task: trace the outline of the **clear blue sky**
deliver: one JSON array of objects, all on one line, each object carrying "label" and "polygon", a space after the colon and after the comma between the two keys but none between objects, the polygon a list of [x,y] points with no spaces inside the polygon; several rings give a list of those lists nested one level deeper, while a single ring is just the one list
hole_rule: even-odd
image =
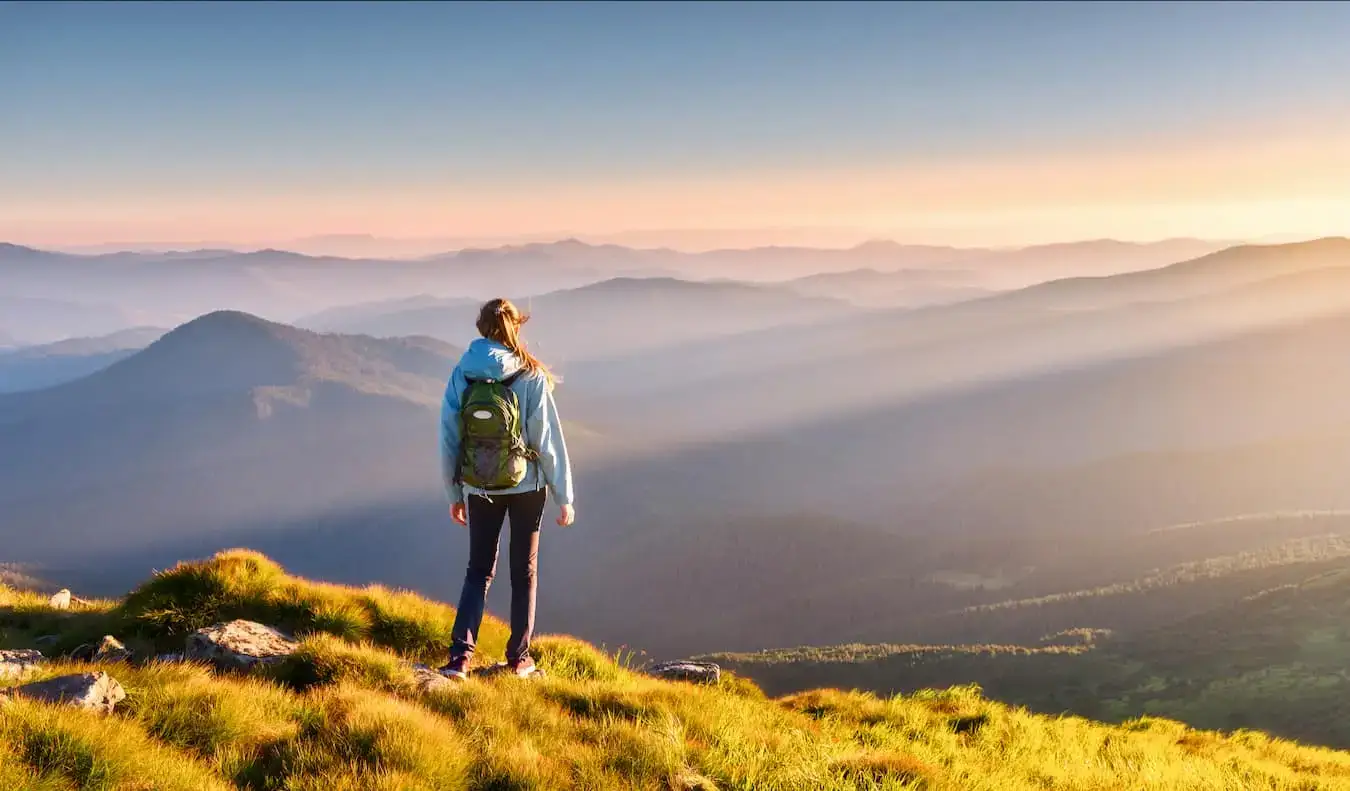
[{"label": "clear blue sky", "polygon": [[421,194],[438,189],[547,190],[582,184],[626,185],[895,168],[1024,156],[1082,155],[1151,140],[1160,145],[1286,119],[1313,124],[1339,123],[1350,114],[1350,3],[559,3],[33,3],[0,3],[0,223],[7,209],[50,230],[58,207],[70,206],[76,226],[104,200],[152,208],[203,198],[206,183],[237,202],[251,190],[319,194]]}]

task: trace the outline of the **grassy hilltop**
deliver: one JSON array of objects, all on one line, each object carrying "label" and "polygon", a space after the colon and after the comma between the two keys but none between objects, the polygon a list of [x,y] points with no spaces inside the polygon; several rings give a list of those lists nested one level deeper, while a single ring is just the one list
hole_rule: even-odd
[{"label": "grassy hilltop", "polygon": [[[70,611],[53,610],[41,596],[0,587],[0,648],[32,647],[39,636],[60,635],[44,652],[53,657],[107,633],[116,635],[142,655],[181,649],[186,633],[222,620],[246,618],[293,631],[302,645],[287,661],[249,675],[220,673],[190,662],[105,665],[129,693],[114,715],[101,715],[20,700],[0,705],[0,788],[6,791],[287,789],[323,791],[412,791],[416,789],[1018,789],[1350,789],[1350,753],[1306,747],[1251,731],[1227,735],[1197,731],[1173,721],[1145,718],[1110,727],[1074,717],[1052,718],[991,702],[970,686],[887,698],[856,692],[818,690],[770,700],[748,682],[729,676],[714,688],[647,678],[625,660],[568,637],[541,638],[536,654],[548,677],[477,679],[441,691],[419,692],[407,661],[441,662],[454,610],[411,594],[375,587],[355,589],[297,579],[255,552],[233,551],[158,574],[120,602],[83,602]],[[484,628],[485,660],[499,659],[506,637],[503,625],[491,620]],[[38,678],[89,669],[87,665],[57,659]]]}]

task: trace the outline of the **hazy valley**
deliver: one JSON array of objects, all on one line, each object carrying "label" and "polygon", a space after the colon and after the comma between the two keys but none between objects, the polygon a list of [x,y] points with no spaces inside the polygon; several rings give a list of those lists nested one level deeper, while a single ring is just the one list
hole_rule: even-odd
[{"label": "hazy valley", "polygon": [[[237,545],[257,548],[302,574],[356,584],[379,582],[454,600],[466,543],[445,514],[436,456],[436,408],[481,299],[495,286],[532,309],[526,338],[561,374],[558,396],[576,461],[581,523],[544,536],[540,619],[547,629],[659,656],[771,651],[727,660],[772,690],[839,684],[893,690],[982,679],[993,696],[1107,717],[1135,715],[1157,700],[1134,691],[1150,673],[1178,683],[1244,683],[1252,671],[1202,659],[1163,671],[1156,646],[1185,623],[1204,623],[1266,589],[1299,584],[1349,558],[1350,468],[1350,357],[1350,240],[1219,249],[1087,243],[1041,251],[945,251],[876,243],[852,250],[767,250],[693,254],[559,243],[390,262],[316,260],[286,253],[60,256],[12,247],[0,251],[1,297],[28,310],[60,297],[62,307],[39,323],[7,310],[0,329],[27,342],[0,354],[0,497],[5,561],[96,595],[119,595],[151,569]],[[1091,650],[1041,650],[1043,637],[1074,629],[1110,630]],[[1031,696],[1048,673],[1075,672],[1092,695]],[[1019,645],[1033,653],[934,652],[920,646]],[[1170,709],[1223,728],[1224,704]],[[1310,621],[1323,657],[1339,656],[1340,640]],[[1266,725],[1312,740],[1281,715]]]}]

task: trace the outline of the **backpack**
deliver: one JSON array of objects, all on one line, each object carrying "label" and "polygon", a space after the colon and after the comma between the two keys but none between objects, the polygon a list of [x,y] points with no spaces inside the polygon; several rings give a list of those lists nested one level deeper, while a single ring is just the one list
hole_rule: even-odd
[{"label": "backpack", "polygon": [[461,482],[484,491],[508,489],[523,483],[527,470],[527,462],[539,456],[525,442],[518,398],[510,386],[520,374],[518,373],[499,381],[490,379],[470,380],[461,400],[459,418],[462,447],[459,472]]}]

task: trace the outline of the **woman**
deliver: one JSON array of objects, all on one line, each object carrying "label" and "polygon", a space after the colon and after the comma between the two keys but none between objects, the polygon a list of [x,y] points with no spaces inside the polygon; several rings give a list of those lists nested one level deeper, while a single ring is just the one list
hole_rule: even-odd
[{"label": "woman", "polygon": [[499,539],[505,520],[510,521],[511,633],[507,648],[507,666],[519,677],[530,677],[536,669],[529,652],[535,614],[537,554],[540,528],[549,492],[560,511],[555,523],[565,528],[574,522],[573,494],[567,450],[554,399],[552,373],[520,342],[520,328],[528,319],[507,299],[493,299],[482,306],[476,325],[481,337],[470,343],[448,381],[441,417],[441,449],[444,480],[452,519],[469,530],[469,563],[452,632],[450,661],[440,672],[453,679],[466,679],[478,638],[488,590],[496,568]]}]

